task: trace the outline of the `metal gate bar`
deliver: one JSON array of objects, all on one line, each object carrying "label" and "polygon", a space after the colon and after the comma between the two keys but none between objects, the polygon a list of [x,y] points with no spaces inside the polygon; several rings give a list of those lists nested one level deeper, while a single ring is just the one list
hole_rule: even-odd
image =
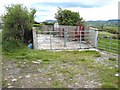
[{"label": "metal gate bar", "polygon": [[33,30],[33,34],[34,40],[33,38],[34,43],[34,47],[36,47],[33,49],[42,50],[57,50],[55,49],[60,50],[72,50],[88,48],[88,49],[91,48],[97,48],[97,32],[93,30],[84,30],[84,33],[82,33],[83,31],[78,32],[78,36],[76,33],[75,35],[75,31],[72,31],[64,30],[64,32],[62,31],[39,31],[39,32],[35,30]]}]

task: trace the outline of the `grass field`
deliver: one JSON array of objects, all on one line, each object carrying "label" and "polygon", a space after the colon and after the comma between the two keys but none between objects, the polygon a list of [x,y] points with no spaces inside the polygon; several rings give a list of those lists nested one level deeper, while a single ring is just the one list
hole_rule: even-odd
[{"label": "grass field", "polygon": [[103,30],[107,30],[106,31],[111,33],[116,34],[119,32],[118,29],[119,31],[118,26],[107,26],[103,28],[105,29]]},{"label": "grass field", "polygon": [[[37,51],[29,49],[25,47],[22,48],[17,50],[11,53],[5,52],[3,52],[3,87],[9,87],[10,84],[14,86],[15,87],[21,87],[24,85],[26,88],[28,84],[29,87],[36,87],[40,88],[42,87],[46,87],[50,88],[50,87],[54,88],[77,87],[88,88],[92,87],[91,88],[97,87],[95,88],[117,88],[118,86],[118,77],[115,76],[116,73],[118,73],[118,69],[116,67],[107,66],[96,61],[97,58],[101,57],[101,55],[99,52],[95,51],[49,51]],[[6,70],[12,61],[12,65],[15,64],[15,66],[11,68],[16,72],[16,69],[20,69],[22,72],[17,73],[12,75],[18,79],[14,82],[10,81],[13,79],[9,78],[6,78],[10,75],[7,73],[10,73],[9,70],[12,71],[9,68],[7,72]],[[117,64],[117,60],[108,58],[106,61],[108,63],[113,65],[114,66]],[[26,77],[29,72],[30,78],[28,79],[25,78]],[[39,60],[40,62],[35,64],[34,62],[38,62]],[[17,77],[22,77],[20,76],[24,77],[20,79]],[[14,76],[17,75],[19,76]]]},{"label": "grass field", "polygon": [[120,45],[117,43],[120,43],[120,40],[114,39],[113,38],[111,42],[109,38],[99,38],[98,47],[98,49],[110,52],[115,53],[119,53],[119,49],[118,45]]},{"label": "grass field", "polygon": [[[120,40],[118,39],[114,39],[114,37],[115,35],[108,32],[99,32],[98,39],[98,49],[100,49],[110,52],[119,53],[119,51],[117,50],[119,50],[118,46],[120,42]],[[112,39],[109,38],[112,37]]]}]

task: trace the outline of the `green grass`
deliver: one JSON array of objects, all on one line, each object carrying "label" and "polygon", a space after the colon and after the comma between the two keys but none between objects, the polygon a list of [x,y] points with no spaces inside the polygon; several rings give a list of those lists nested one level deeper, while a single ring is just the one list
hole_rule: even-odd
[{"label": "green grass", "polygon": [[112,39],[112,43],[110,43],[110,39],[108,38],[99,38],[98,45],[98,49],[104,50],[109,52],[118,53],[119,53],[118,51],[119,47],[118,49],[118,44],[120,41],[120,40],[114,39]]},{"label": "green grass", "polygon": [[110,36],[114,36],[115,35],[108,32],[103,31],[99,31],[99,37],[105,36],[110,37]]},{"label": "green grass", "polygon": [[[97,82],[98,80],[102,85],[98,87],[104,88],[113,87],[113,88],[118,86],[118,77],[115,76],[116,73],[118,73],[118,71],[116,68],[112,68],[112,69],[108,67],[103,65],[104,64],[97,63],[95,60],[96,58],[101,56],[99,52],[95,51],[87,51],[89,50],[83,51],[49,51],[45,51],[35,50],[29,49],[25,47],[18,49],[14,52],[11,53],[7,52],[3,52],[3,60],[11,60],[15,61],[19,68],[21,67],[21,64],[17,63],[21,61],[25,61],[27,62],[26,66],[27,64],[31,65],[28,67],[32,67],[32,61],[41,60],[41,67],[38,68],[42,68],[47,69],[48,66],[51,65],[52,65],[52,73],[51,71],[49,72],[48,70],[47,74],[44,75],[45,78],[49,78],[50,77],[53,79],[51,83],[52,86],[50,87],[67,87],[63,85],[66,83],[72,84],[71,83],[79,82],[80,81],[76,78],[75,78],[77,74],[81,74],[84,77],[89,80],[94,80],[95,78]],[[65,78],[64,82],[62,83],[58,81],[56,81],[54,73],[63,74]],[[93,76],[89,77],[89,72],[91,72],[95,73],[95,76]],[[112,58],[109,58],[110,61],[114,63],[116,60]],[[71,82],[70,79],[73,79]],[[65,65],[62,67],[60,66]],[[34,67],[35,69],[35,66]]]},{"label": "green grass", "polygon": [[7,80],[2,80],[2,85],[5,87],[3,88],[7,88],[8,85],[6,84],[8,83]]},{"label": "green grass", "polygon": [[95,51],[86,51],[88,50],[84,51],[80,51],[82,52],[76,51],[67,51],[61,52],[49,51],[41,50],[43,51],[36,50],[32,50],[28,48],[24,47],[21,49],[16,49],[16,51],[10,53],[8,52],[3,52],[3,53],[6,57],[7,58],[11,58],[15,60],[23,60],[25,59],[30,61],[32,60],[36,60],[40,59],[45,62],[56,60],[64,59],[65,60],[72,60],[70,59],[74,60],[73,59],[75,60],[79,58],[80,58],[81,60],[81,55],[83,59],[84,57],[84,59],[89,57],[90,58],[94,56],[98,57],[99,56],[101,55],[97,52]]},{"label": "green grass", "polygon": [[[102,84],[103,88],[104,86],[105,88],[104,83],[107,83],[117,87],[118,83],[118,77],[115,77],[115,74],[119,72],[118,71],[117,69],[113,69],[107,68],[105,66],[99,65],[96,67],[98,70],[98,74],[100,78],[100,80]],[[100,67],[102,66],[103,68]],[[107,78],[106,79],[106,77],[107,77]],[[107,86],[106,85],[106,87],[107,87]]]},{"label": "green grass", "polygon": [[1,56],[2,48],[2,32],[0,32],[0,54]]},{"label": "green grass", "polygon": [[116,34],[118,34],[118,26],[107,26],[103,28],[105,29],[104,30],[111,33]]},{"label": "green grass", "polygon": [[[118,45],[120,42],[120,40],[118,39],[113,38],[118,36],[115,35],[117,34],[112,34],[108,32],[99,32],[98,37],[98,49],[104,50],[109,52],[118,53],[118,48],[119,50]],[[110,40],[110,37],[112,37],[112,40]]]},{"label": "green grass", "polygon": [[[118,26],[104,26],[102,30],[104,31],[99,31],[98,37],[99,39],[98,45],[98,49],[110,52],[115,53],[119,53],[118,43],[120,43],[118,32]],[[112,44],[110,48],[110,45],[110,37],[112,37]],[[106,38],[103,38],[104,37]]]}]

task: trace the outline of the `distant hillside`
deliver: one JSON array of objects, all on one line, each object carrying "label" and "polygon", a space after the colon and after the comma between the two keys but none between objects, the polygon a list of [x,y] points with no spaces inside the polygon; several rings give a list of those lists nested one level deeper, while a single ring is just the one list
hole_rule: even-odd
[{"label": "distant hillside", "polygon": [[120,22],[120,19],[110,19],[112,20],[108,20],[108,22]]},{"label": "distant hillside", "polygon": [[91,21],[86,21],[87,25],[98,27],[101,26],[116,26],[120,25],[120,20],[118,19],[112,19],[110,20],[105,21],[103,20],[99,20],[95,21],[89,20]]},{"label": "distant hillside", "polygon": [[56,20],[46,20],[42,22],[52,23],[56,22]]}]

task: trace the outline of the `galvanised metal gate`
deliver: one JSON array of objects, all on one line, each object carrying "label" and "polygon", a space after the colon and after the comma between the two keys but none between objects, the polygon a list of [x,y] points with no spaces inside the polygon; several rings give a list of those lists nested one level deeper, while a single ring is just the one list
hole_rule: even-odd
[{"label": "galvanised metal gate", "polygon": [[103,31],[99,31],[98,42],[98,49],[101,50],[107,51],[110,52],[118,53],[119,51],[118,44],[119,46],[120,40],[117,38],[119,38],[117,34],[116,36],[113,34],[108,34],[108,33]]},{"label": "galvanised metal gate", "polygon": [[35,30],[35,27],[33,30],[33,37],[34,49],[39,50],[75,50],[82,49],[97,48],[97,41],[98,31],[94,30],[90,30],[78,31],[80,32],[66,30],[62,31],[63,30],[57,31],[49,31]]}]

